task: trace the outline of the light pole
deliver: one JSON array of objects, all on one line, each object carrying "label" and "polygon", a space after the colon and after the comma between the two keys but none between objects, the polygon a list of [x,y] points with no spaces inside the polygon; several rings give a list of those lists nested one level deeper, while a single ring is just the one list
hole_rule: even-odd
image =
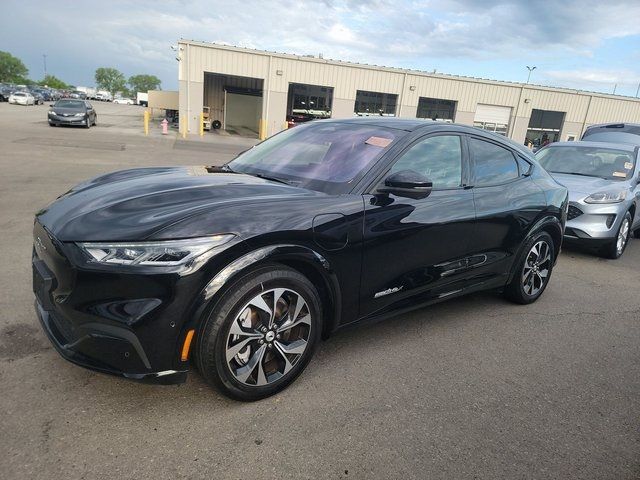
[{"label": "light pole", "polygon": [[530,67],[531,66],[526,66],[529,72],[528,74],[527,81],[526,83],[529,84],[530,79],[532,71],[536,69],[538,67],[534,66]]},{"label": "light pole", "polygon": [[44,70],[44,76],[46,79],[47,74],[47,70],[46,59],[47,55],[45,54],[41,55],[43,56]]}]

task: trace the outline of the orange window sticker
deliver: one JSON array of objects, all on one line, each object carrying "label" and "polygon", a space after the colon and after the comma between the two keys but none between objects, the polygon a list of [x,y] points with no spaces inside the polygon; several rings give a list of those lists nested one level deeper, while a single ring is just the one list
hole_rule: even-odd
[{"label": "orange window sticker", "polygon": [[619,177],[626,178],[627,174],[623,172],[618,172],[617,171],[613,172],[613,174],[614,177]]},{"label": "orange window sticker", "polygon": [[624,168],[627,170],[631,170],[633,167],[633,163],[629,162],[627,162],[624,164]]},{"label": "orange window sticker", "polygon": [[383,138],[383,137],[372,136],[364,142],[366,144],[382,148],[386,148],[392,141],[392,139]]}]

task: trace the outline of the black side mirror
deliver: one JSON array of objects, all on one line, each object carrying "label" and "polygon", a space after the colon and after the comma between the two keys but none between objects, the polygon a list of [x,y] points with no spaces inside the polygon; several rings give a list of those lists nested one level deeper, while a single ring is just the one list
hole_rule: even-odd
[{"label": "black side mirror", "polygon": [[49,104],[50,107],[54,107],[56,105],[53,104]]},{"label": "black side mirror", "polygon": [[412,170],[403,170],[392,174],[385,179],[384,185],[376,190],[381,193],[392,194],[401,197],[405,197],[415,199],[422,199],[428,197],[432,190],[432,183],[428,178],[421,174]]}]

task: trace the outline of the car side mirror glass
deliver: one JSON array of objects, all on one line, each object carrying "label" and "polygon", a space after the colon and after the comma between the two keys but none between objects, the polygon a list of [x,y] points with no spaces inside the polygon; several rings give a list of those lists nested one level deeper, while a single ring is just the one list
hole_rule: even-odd
[{"label": "car side mirror glass", "polygon": [[420,199],[428,197],[432,190],[432,182],[425,176],[412,170],[403,170],[391,174],[384,180],[384,186],[379,187],[377,191],[381,193],[392,194],[396,196],[416,199]]}]

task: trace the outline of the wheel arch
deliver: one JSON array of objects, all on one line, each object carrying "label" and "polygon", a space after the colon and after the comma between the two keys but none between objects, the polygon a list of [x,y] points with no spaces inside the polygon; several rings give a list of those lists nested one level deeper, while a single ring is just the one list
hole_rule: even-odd
[{"label": "wheel arch", "polygon": [[515,255],[510,274],[507,283],[511,282],[518,264],[517,260],[520,256],[525,245],[530,238],[537,233],[544,231],[550,235],[554,244],[554,252],[555,254],[554,263],[556,262],[561,248],[564,230],[561,221],[556,216],[548,215],[541,218],[534,223],[521,243]]},{"label": "wheel arch", "polygon": [[[327,338],[336,328],[339,322],[341,309],[341,293],[337,277],[327,259],[322,255],[311,248],[302,245],[284,244],[279,244],[258,248],[242,255],[229,263],[215,274],[199,293],[189,315],[183,324],[178,339],[183,340],[190,329],[196,329],[196,337],[201,329],[203,317],[211,312],[227,290],[240,278],[250,272],[269,264],[279,264],[297,271],[309,279],[317,289],[323,306],[323,315],[322,338]],[[178,350],[174,358],[179,357],[182,341],[179,341]]]}]

